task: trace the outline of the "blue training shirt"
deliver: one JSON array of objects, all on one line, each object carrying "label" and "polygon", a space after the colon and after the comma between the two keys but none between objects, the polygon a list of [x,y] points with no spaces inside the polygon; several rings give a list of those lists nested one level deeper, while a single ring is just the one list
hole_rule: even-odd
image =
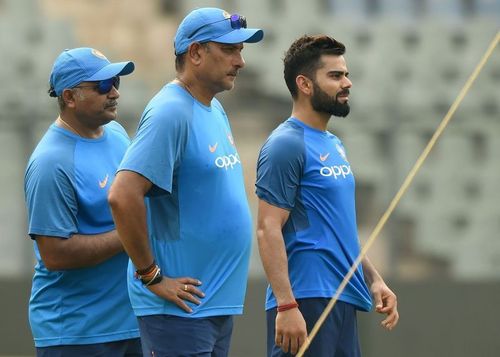
[{"label": "blue training shirt", "polygon": [[[28,214],[28,229],[32,238],[36,235],[59,237],[54,239],[70,239],[73,234],[91,235],[108,232],[115,228],[107,201],[107,194],[118,166],[129,143],[129,139],[123,128],[116,122],[112,122],[104,127],[103,135],[97,139],[83,138],[52,124],[34,151],[29,161],[25,175],[25,191]],[[77,344],[91,344],[122,340],[139,337],[138,325],[129,301],[126,284],[126,274],[128,259],[126,253],[121,253],[93,267],[50,272],[44,265],[35,240],[34,247],[37,262],[35,269],[29,306],[29,319],[36,347]]]},{"label": "blue training shirt", "polygon": [[149,241],[156,260],[162,270],[162,274],[171,278],[190,276],[203,282],[200,288],[205,294],[199,306],[187,302],[194,311],[190,314],[185,312],[176,305],[155,295],[132,276],[136,267],[129,263],[129,292],[136,316],[166,314],[187,317],[199,317],[241,314],[246,289],[252,231],[251,219],[244,186],[242,167],[232,136],[228,119],[220,103],[214,98],[209,106],[203,105],[177,84],[169,83],[148,104],[139,123],[138,131],[120,166],[120,170],[129,170],[140,174],[152,182],[153,186],[146,198]]},{"label": "blue training shirt", "polygon": [[[355,180],[341,140],[329,132],[317,130],[292,117],[275,129],[261,149],[257,165],[256,192],[259,198],[274,206],[290,211],[290,215],[282,230],[288,258],[289,276],[295,298],[331,298],[359,254],[360,248],[357,232],[355,205]],[[371,295],[365,283],[362,270],[360,266],[339,299],[367,311],[371,309]],[[276,300],[269,286],[267,292],[266,310],[276,307]]]}]

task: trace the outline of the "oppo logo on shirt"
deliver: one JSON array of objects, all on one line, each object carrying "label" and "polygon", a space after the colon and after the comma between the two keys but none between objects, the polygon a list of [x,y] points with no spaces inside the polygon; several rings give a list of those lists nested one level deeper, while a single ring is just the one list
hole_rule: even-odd
[{"label": "oppo logo on shirt", "polygon": [[325,177],[334,177],[335,180],[339,177],[345,179],[348,175],[353,174],[349,165],[335,165],[333,166],[323,166],[320,170],[320,174]]},{"label": "oppo logo on shirt", "polygon": [[240,164],[241,164],[238,154],[236,154],[238,153],[234,154],[219,156],[215,159],[215,165],[219,168],[227,170],[229,168],[233,169],[235,165]]}]

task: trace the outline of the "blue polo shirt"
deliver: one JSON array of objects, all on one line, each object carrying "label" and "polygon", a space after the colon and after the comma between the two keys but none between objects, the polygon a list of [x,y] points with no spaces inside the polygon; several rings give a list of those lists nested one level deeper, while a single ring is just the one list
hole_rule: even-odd
[{"label": "blue polo shirt", "polygon": [[[355,205],[355,182],[351,167],[347,160],[344,147],[340,140],[328,131],[319,131],[292,117],[275,129],[263,146],[258,159],[257,170],[256,192],[259,198],[274,206],[290,211],[289,217],[282,230],[288,258],[289,276],[295,298],[331,298],[359,254],[360,248],[357,232]],[[371,310],[371,296],[365,283],[362,270],[360,265],[339,300],[355,305],[359,310]],[[276,306],[276,300],[269,286],[267,293],[266,310]]]},{"label": "blue polo shirt", "polygon": [[120,166],[120,170],[135,171],[152,182],[153,186],[146,198],[148,230],[150,245],[156,260],[162,270],[162,274],[171,278],[189,276],[200,280],[202,284],[200,288],[205,294],[200,305],[188,304],[193,310],[189,315],[176,305],[153,294],[138,280],[133,277],[134,266],[129,264],[129,291],[134,311],[138,316],[160,314],[166,314],[187,317],[200,317],[241,314],[245,295],[252,233],[251,219],[244,186],[241,162],[234,143],[227,117],[220,103],[214,98],[208,107],[194,99],[186,90],[174,83],[169,83],[148,104],[140,121],[137,133]]},{"label": "blue polo shirt", "polygon": [[[112,122],[104,127],[103,135],[97,139],[83,138],[53,124],[41,140],[30,158],[25,175],[25,191],[28,214],[28,229],[31,236],[39,235],[58,237],[53,239],[70,239],[73,234],[91,235],[108,232],[115,229],[107,199],[107,194],[120,161],[129,143],[128,135],[118,123]],[[126,273],[128,258],[125,253],[119,254],[93,267],[58,271],[49,271],[44,265],[35,240],[34,245],[36,263],[29,306],[29,319],[36,347],[63,345],[101,343],[139,337],[138,326],[130,304],[126,288]]]}]

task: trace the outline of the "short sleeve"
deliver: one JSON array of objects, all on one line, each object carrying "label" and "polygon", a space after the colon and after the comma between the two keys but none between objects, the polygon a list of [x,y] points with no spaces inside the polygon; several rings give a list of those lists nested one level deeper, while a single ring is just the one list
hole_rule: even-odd
[{"label": "short sleeve", "polygon": [[127,144],[128,146],[130,143],[130,138],[125,130],[122,125],[121,125],[116,121],[112,121],[105,126],[114,132],[119,134],[119,135]]},{"label": "short sleeve", "polygon": [[25,192],[28,214],[28,231],[31,237],[38,235],[53,236],[67,238],[78,232],[77,225],[77,219],[78,205],[73,183],[73,167],[64,160],[56,161],[55,158],[48,158],[40,157],[29,163],[25,177]]},{"label": "short sleeve", "polygon": [[192,110],[192,104],[187,111],[185,108],[174,108],[172,105],[168,106],[163,105],[155,108],[147,108],[141,119],[136,135],[128,149],[124,157],[118,170],[127,170],[136,172],[148,179],[155,185],[168,192],[171,192],[174,178],[174,171],[180,162],[186,145],[189,129],[189,114]]},{"label": "short sleeve", "polygon": [[298,189],[302,176],[305,160],[303,136],[300,131],[293,131],[271,136],[261,149],[257,164],[256,194],[259,198],[270,204],[284,209],[291,210],[294,208]]}]

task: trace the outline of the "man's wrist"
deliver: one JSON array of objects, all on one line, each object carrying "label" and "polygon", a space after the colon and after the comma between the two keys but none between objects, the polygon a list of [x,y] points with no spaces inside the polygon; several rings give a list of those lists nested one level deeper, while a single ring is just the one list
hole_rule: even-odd
[{"label": "man's wrist", "polygon": [[153,261],[147,268],[141,269],[137,269],[136,272],[139,275],[144,275],[149,273],[153,271],[156,265],[156,263],[154,259]]},{"label": "man's wrist", "polygon": [[297,308],[298,308],[298,304],[294,299],[294,301],[289,303],[283,304],[278,305],[277,308],[277,312],[282,312]]},{"label": "man's wrist", "polygon": [[140,270],[136,270],[135,274],[135,278],[141,280],[142,284],[147,287],[153,285],[160,283],[162,281],[163,277],[161,274],[161,270],[159,266],[154,262],[152,262],[154,263],[147,268]]}]

